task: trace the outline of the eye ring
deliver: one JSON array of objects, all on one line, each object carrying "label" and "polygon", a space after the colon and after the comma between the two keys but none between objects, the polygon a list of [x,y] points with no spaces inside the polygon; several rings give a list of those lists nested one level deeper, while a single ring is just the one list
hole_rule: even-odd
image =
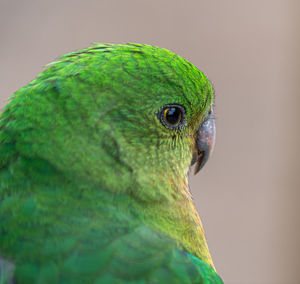
[{"label": "eye ring", "polygon": [[185,109],[183,106],[175,104],[169,104],[171,105],[167,105],[160,111],[158,116],[162,124],[168,128],[177,129],[183,126],[184,126],[185,118]]}]

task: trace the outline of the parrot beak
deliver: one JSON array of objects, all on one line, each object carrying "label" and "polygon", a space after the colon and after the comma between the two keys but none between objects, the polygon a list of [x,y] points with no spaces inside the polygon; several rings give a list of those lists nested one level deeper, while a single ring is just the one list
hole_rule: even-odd
[{"label": "parrot beak", "polygon": [[196,133],[196,147],[192,160],[192,165],[196,163],[194,174],[197,174],[203,167],[209,158],[213,151],[214,146],[215,142],[216,131],[214,118],[213,117],[213,113],[214,112],[210,111],[207,117],[202,123]]}]

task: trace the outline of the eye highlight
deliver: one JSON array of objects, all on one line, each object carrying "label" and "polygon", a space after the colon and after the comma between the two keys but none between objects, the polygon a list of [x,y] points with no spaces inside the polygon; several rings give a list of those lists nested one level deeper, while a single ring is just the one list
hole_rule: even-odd
[{"label": "eye highlight", "polygon": [[179,127],[184,125],[184,122],[185,110],[182,106],[173,104],[175,105],[168,105],[163,108],[158,114],[159,120],[160,118],[161,123],[167,127],[172,128],[179,128]]}]

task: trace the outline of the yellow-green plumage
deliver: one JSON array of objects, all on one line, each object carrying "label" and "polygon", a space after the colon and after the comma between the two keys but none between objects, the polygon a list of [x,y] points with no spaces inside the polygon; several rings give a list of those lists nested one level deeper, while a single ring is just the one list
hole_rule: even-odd
[{"label": "yellow-green plumage", "polygon": [[[92,47],[65,55],[38,76],[35,80],[16,92],[2,114],[0,122],[0,283],[14,281],[18,283],[222,283],[215,271],[206,243],[200,219],[194,208],[188,189],[187,176],[195,146],[195,133],[211,108],[213,101],[213,93],[211,85],[203,73],[187,61],[169,51],[152,46],[133,44],[121,45],[97,44]],[[163,107],[170,104],[178,104],[185,108],[185,121],[181,128],[171,129],[161,123],[158,114]]]}]

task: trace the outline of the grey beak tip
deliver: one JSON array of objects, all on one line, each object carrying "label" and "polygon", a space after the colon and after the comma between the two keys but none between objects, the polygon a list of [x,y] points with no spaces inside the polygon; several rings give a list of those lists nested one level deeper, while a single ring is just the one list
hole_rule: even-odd
[{"label": "grey beak tip", "polygon": [[212,113],[210,113],[206,120],[201,124],[196,134],[196,152],[193,157],[192,162],[192,164],[196,163],[194,171],[194,174],[196,174],[203,168],[210,156],[212,152],[214,147],[215,135],[215,124]]}]

